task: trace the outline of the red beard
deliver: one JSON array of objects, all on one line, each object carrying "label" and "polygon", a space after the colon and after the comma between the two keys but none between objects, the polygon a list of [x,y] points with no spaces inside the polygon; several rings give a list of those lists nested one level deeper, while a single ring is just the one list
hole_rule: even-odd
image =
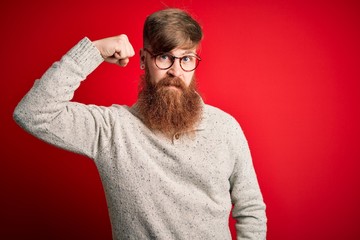
[{"label": "red beard", "polygon": [[137,107],[143,121],[151,130],[161,132],[166,136],[172,138],[175,133],[189,133],[193,130],[200,119],[202,111],[202,101],[200,96],[196,91],[195,79],[193,79],[188,88],[182,80],[176,77],[167,76],[154,85],[151,81],[149,74],[147,73],[142,78],[141,88],[139,94]]}]

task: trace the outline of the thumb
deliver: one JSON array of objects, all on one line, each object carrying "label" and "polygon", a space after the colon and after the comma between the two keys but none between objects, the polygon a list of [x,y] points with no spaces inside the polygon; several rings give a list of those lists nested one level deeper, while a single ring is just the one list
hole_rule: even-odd
[{"label": "thumb", "polygon": [[123,58],[125,59],[120,59],[118,60],[118,64],[123,67],[125,67],[129,62],[129,58]]}]

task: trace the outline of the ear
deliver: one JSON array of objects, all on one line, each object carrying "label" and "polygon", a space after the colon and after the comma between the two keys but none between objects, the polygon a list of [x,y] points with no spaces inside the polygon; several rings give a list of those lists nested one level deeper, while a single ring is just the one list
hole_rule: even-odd
[{"label": "ear", "polygon": [[140,69],[143,70],[145,69],[145,53],[144,49],[140,49]]},{"label": "ear", "polygon": [[140,54],[140,65],[145,65],[145,52],[143,48],[141,48],[140,51],[139,56]]}]

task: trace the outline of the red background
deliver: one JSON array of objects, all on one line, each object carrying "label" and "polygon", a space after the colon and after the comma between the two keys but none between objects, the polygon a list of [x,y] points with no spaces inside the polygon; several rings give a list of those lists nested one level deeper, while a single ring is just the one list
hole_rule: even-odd
[{"label": "red background", "polygon": [[267,207],[269,240],[359,239],[360,191],[359,171],[360,149],[359,145],[360,127],[360,75],[359,71],[360,41],[360,4],[355,1],[298,2],[284,1],[197,1],[185,0],[93,1],[89,0],[35,1],[4,0],[0,2],[1,46],[1,87],[0,102],[1,158],[0,239],[112,239],[104,193],[94,164],[87,158],[52,147],[22,131],[12,120],[12,111],[23,96],[46,69],[84,36],[95,39],[126,33],[132,42],[137,54],[125,69],[104,63],[85,81],[75,95],[76,101],[106,105],[117,103],[131,105],[136,100],[138,79],[140,74],[138,52],[141,45],[142,24],[147,15],[165,6],[186,7],[202,24],[205,36],[201,53],[203,60],[197,71],[199,86],[205,101],[230,113],[240,122],[248,139],[259,181]]}]

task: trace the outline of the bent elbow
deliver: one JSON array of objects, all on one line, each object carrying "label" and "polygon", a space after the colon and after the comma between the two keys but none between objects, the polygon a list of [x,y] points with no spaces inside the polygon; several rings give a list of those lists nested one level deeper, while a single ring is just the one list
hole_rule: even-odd
[{"label": "bent elbow", "polygon": [[26,111],[26,107],[22,106],[22,105],[21,101],[16,107],[13,113],[13,118],[14,120],[18,125],[26,130],[28,130],[29,129],[31,124],[30,123],[30,115],[28,111]]},{"label": "bent elbow", "polygon": [[41,112],[38,106],[35,105],[37,104],[29,101],[23,100],[15,107],[13,114],[13,118],[16,123],[22,128],[27,131],[31,133],[35,133],[36,131],[40,130],[43,122],[42,119]]}]

